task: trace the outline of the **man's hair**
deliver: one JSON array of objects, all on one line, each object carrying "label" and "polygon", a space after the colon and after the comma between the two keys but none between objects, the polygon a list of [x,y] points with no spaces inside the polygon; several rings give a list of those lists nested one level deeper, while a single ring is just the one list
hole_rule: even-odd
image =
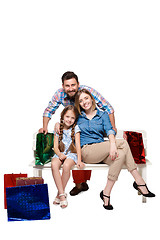
[{"label": "man's hair", "polygon": [[78,81],[78,77],[74,72],[69,71],[65,72],[62,76],[62,82],[64,85],[64,80],[68,80],[72,78],[75,78],[78,84],[79,82]]}]

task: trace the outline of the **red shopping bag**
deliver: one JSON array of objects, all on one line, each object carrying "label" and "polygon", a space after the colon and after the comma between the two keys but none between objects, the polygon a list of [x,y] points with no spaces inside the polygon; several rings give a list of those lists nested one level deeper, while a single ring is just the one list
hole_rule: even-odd
[{"label": "red shopping bag", "polygon": [[146,163],[145,154],[144,146],[143,142],[142,133],[130,131],[124,131],[124,137],[127,141],[129,145],[134,159],[136,164],[144,164]]},{"label": "red shopping bag", "polygon": [[22,173],[18,174],[15,174],[11,173],[13,174],[4,174],[4,208],[7,209],[6,193],[6,187],[15,187],[16,185],[16,178],[23,177],[27,177],[27,174],[20,174]]},{"label": "red shopping bag", "polygon": [[29,185],[44,184],[44,179],[41,177],[19,177],[21,178],[16,178],[16,186],[22,186]]}]

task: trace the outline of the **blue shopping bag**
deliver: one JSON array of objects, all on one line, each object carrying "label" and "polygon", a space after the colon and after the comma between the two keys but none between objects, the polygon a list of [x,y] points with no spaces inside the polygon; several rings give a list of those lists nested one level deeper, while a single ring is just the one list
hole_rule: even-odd
[{"label": "blue shopping bag", "polygon": [[37,185],[34,185],[22,186],[6,188],[7,207],[8,221],[18,221],[37,220],[41,220],[50,219],[50,210],[48,192],[48,188],[47,184],[41,184]]}]

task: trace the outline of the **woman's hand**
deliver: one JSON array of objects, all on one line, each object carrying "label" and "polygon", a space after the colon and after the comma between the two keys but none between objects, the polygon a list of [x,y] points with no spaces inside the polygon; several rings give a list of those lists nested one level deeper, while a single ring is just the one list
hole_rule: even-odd
[{"label": "woman's hand", "polygon": [[64,161],[65,160],[67,156],[65,154],[61,153],[60,152],[59,157],[60,161]]},{"label": "woman's hand", "polygon": [[110,145],[110,156],[112,161],[114,161],[118,156],[117,148],[115,142],[111,142]]},{"label": "woman's hand", "polygon": [[77,166],[79,169],[83,169],[85,166],[86,165],[82,162],[79,162],[78,161]]}]

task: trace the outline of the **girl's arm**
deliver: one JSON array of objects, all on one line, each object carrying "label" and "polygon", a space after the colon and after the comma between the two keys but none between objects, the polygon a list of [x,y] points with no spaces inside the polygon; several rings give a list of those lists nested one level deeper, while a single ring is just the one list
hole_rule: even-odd
[{"label": "girl's arm", "polygon": [[77,132],[75,135],[75,142],[77,153],[78,160],[77,165],[78,168],[82,168],[86,165],[82,162],[81,157],[81,153],[80,138],[80,132]]},{"label": "girl's arm", "polygon": [[58,145],[59,141],[58,136],[57,137],[54,133],[54,151],[58,156],[61,161],[65,160],[66,159],[66,155],[60,152],[59,147],[58,149]]},{"label": "girl's arm", "polygon": [[116,158],[117,156],[118,158],[118,154],[115,140],[115,136],[112,134],[111,134],[107,137],[109,137],[110,147],[110,154],[111,160],[115,160]]}]

